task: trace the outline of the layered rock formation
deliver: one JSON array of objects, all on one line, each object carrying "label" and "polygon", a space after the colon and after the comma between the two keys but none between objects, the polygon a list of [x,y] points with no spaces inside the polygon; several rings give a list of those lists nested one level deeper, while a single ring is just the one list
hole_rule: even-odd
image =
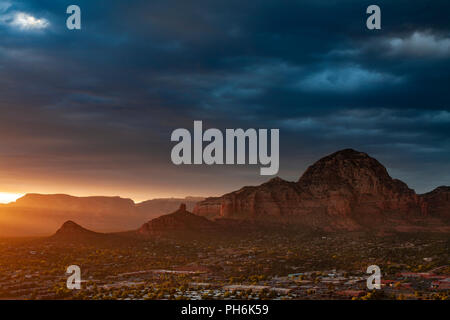
[{"label": "layered rock formation", "polygon": [[446,223],[450,223],[450,186],[441,186],[428,193],[421,195],[421,199],[423,199],[423,205],[422,207],[425,214],[433,217],[437,217],[443,219]]},{"label": "layered rock formation", "polygon": [[346,149],[324,157],[308,168],[298,182],[290,182],[275,178],[259,186],[244,188],[217,198],[208,198],[195,206],[194,213],[213,219],[226,218],[292,222],[326,230],[358,230],[364,227],[376,227],[386,226],[390,223],[401,225],[416,223],[430,215],[435,216],[448,215],[450,208],[448,200],[448,188],[423,196],[419,196],[403,182],[390,177],[385,167],[376,160],[364,153],[350,149]]}]

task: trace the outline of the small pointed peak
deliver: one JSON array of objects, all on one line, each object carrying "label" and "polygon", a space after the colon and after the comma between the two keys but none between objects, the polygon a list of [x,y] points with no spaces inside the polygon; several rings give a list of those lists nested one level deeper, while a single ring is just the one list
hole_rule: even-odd
[{"label": "small pointed peak", "polygon": [[71,220],[67,220],[67,221],[63,223],[62,227],[75,227],[73,226],[79,227],[79,225],[78,224]]},{"label": "small pointed peak", "polygon": [[71,220],[67,220],[69,221],[64,222],[60,228],[59,231],[72,231],[76,230],[77,231],[81,230],[85,230],[83,227]]},{"label": "small pointed peak", "polygon": [[[170,214],[168,215],[185,215],[191,213],[187,211],[187,208],[185,203],[181,203],[178,209]],[[161,216],[162,217],[165,215]]]},{"label": "small pointed peak", "polygon": [[284,180],[281,178],[277,176],[278,177],[275,177],[262,184],[263,185],[270,185],[268,186],[283,184],[287,182],[288,181]]},{"label": "small pointed peak", "polygon": [[60,227],[52,237],[54,238],[69,239],[81,239],[82,237],[86,237],[99,236],[103,235],[102,233],[98,233],[84,228],[73,221],[72,220],[68,220]]},{"label": "small pointed peak", "polygon": [[57,234],[60,233],[65,233],[84,232],[92,232],[84,228],[78,224],[71,220],[67,220],[69,221],[64,222],[61,227],[57,230]]}]

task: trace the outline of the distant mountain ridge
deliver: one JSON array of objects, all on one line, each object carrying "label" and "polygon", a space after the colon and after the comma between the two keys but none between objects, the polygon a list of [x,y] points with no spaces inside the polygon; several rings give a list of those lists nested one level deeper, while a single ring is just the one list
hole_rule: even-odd
[{"label": "distant mountain ridge", "polygon": [[175,210],[184,202],[191,211],[196,203],[205,198],[197,197],[175,198],[163,198],[150,200],[138,203],[134,203],[132,199],[117,197],[96,196],[86,197],[77,197],[64,194],[31,194],[25,195],[14,202],[0,206],[0,236],[36,236],[50,234],[63,223],[68,220],[76,221],[87,228],[103,232],[112,232],[137,229],[143,222]]},{"label": "distant mountain ridge", "polygon": [[259,186],[245,187],[219,197],[208,198],[196,205],[194,213],[211,219],[228,218],[255,221],[281,221],[300,224],[329,231],[336,230],[360,230],[366,228],[387,228],[407,230],[417,230],[428,227],[435,230],[445,229],[449,226],[450,197],[449,187],[442,187],[424,195],[418,195],[403,182],[390,177],[385,167],[376,160],[365,153],[350,149],[344,149],[321,159],[309,167],[297,182],[289,182],[277,177]]},{"label": "distant mountain ridge", "polygon": [[[65,195],[47,195],[29,194],[8,205],[0,206],[0,237],[4,231],[15,232],[18,223],[20,232],[30,235],[36,235],[36,230],[44,230],[48,235],[63,223],[55,237],[76,235],[82,238],[105,237],[105,232],[131,231],[123,233],[122,236],[137,236],[156,237],[174,234],[217,234],[225,232],[254,230],[261,227],[291,225],[306,227],[310,230],[337,231],[360,231],[378,229],[389,231],[425,231],[450,232],[450,186],[442,186],[422,195],[417,194],[402,181],[391,178],[383,165],[365,153],[348,148],[324,157],[309,167],[296,183],[276,177],[258,186],[245,187],[219,197],[174,199],[155,199],[136,204],[131,200],[118,197],[76,197]],[[73,220],[89,229],[104,232],[100,233],[87,230],[68,219]],[[16,225],[10,224],[14,218]]]}]

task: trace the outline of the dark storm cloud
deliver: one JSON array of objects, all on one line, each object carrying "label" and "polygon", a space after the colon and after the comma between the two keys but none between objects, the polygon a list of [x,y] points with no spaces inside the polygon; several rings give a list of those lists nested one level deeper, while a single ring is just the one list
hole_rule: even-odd
[{"label": "dark storm cloud", "polygon": [[[450,30],[448,1],[377,1],[382,10],[382,31],[370,31],[365,28],[365,10],[371,3],[363,1],[221,1],[76,1],[82,10],[82,31],[70,31],[65,28],[66,1],[36,1],[0,1],[0,130],[1,136],[0,157],[9,163],[8,170],[13,170],[12,162],[20,163],[22,170],[44,170],[66,174],[75,172],[78,177],[95,175],[106,181],[120,171],[120,178],[144,190],[150,185],[178,186],[180,191],[189,187],[195,193],[219,193],[241,185],[263,181],[255,168],[174,167],[170,162],[170,133],[177,127],[191,128],[193,120],[204,120],[206,126],[221,128],[254,127],[281,128],[281,176],[296,180],[306,166],[321,156],[341,148],[352,147],[371,153],[387,165],[394,176],[401,178],[421,192],[439,184],[449,184],[450,126]],[[12,23],[19,12],[44,21],[35,28],[23,29]],[[207,186],[192,187],[193,175],[214,181]]]}]

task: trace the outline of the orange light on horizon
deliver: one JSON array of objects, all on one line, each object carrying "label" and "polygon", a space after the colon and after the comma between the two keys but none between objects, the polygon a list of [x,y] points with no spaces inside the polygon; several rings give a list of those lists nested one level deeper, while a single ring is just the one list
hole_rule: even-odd
[{"label": "orange light on horizon", "polygon": [[12,193],[0,192],[0,203],[6,204],[12,202],[16,201],[19,198],[25,195],[26,194],[20,193]]}]

